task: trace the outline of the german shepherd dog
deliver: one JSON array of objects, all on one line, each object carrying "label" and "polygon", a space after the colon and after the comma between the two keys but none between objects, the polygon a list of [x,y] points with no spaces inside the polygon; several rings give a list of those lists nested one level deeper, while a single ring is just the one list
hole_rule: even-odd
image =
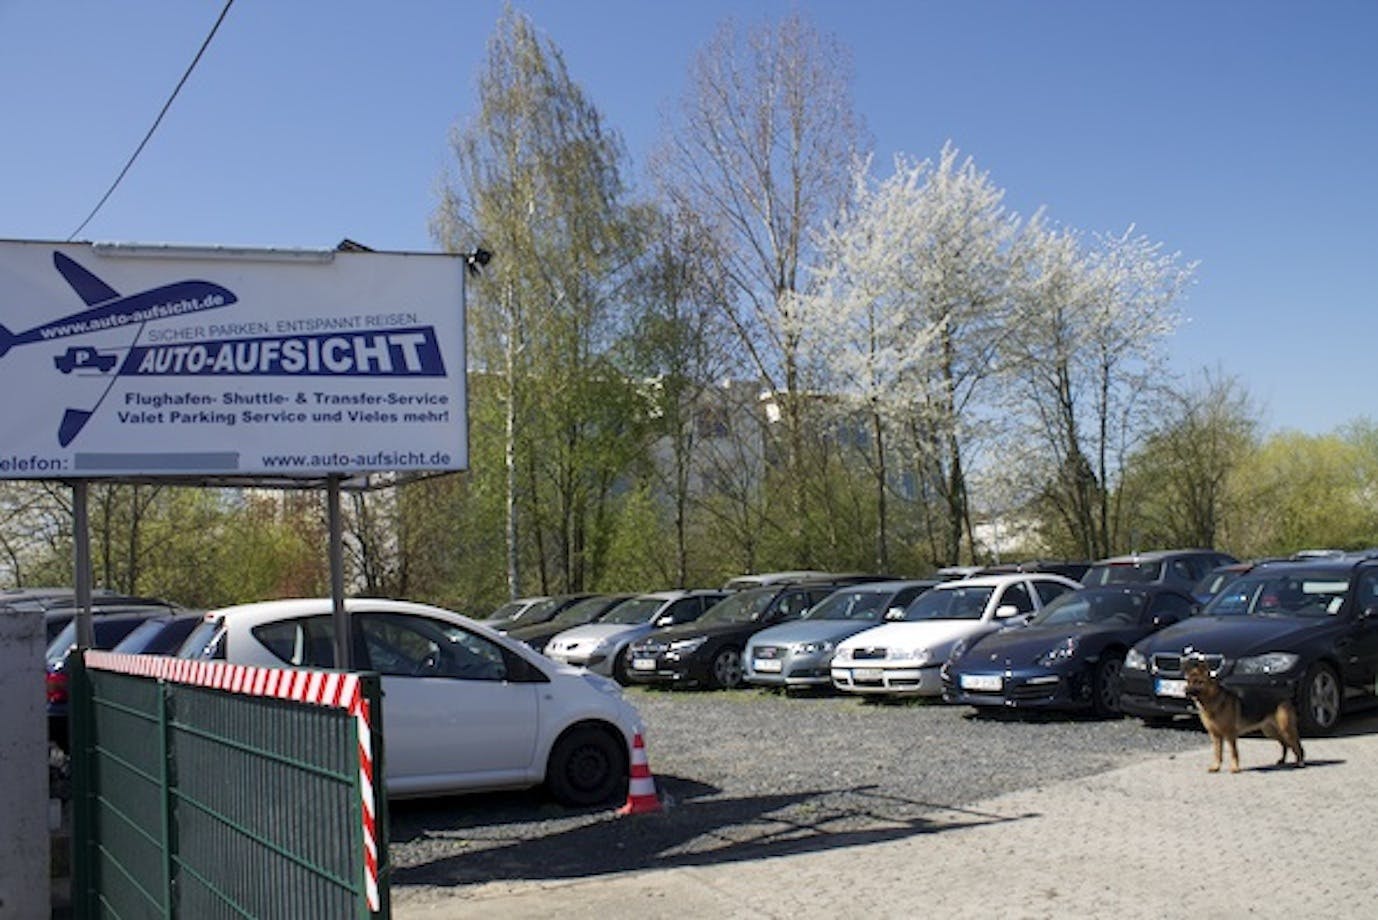
[{"label": "german shepherd dog", "polygon": [[1305,765],[1304,753],[1299,737],[1298,718],[1294,705],[1288,700],[1268,704],[1271,708],[1249,705],[1238,695],[1223,687],[1212,674],[1207,663],[1199,660],[1188,662],[1182,671],[1186,680],[1186,695],[1195,702],[1202,723],[1209,734],[1213,745],[1213,759],[1209,772],[1217,772],[1221,769],[1223,744],[1228,741],[1231,758],[1231,773],[1240,772],[1237,742],[1239,736],[1257,730],[1281,744],[1282,754],[1277,764],[1285,764],[1289,750],[1293,753],[1297,768]]}]

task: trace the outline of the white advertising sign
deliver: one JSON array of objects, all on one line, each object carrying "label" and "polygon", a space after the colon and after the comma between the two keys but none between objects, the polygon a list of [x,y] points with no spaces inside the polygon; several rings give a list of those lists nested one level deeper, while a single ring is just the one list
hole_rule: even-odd
[{"label": "white advertising sign", "polygon": [[306,477],[386,471],[458,470],[468,466],[462,258],[436,254],[209,249],[0,241],[0,478],[39,479],[127,476]]}]

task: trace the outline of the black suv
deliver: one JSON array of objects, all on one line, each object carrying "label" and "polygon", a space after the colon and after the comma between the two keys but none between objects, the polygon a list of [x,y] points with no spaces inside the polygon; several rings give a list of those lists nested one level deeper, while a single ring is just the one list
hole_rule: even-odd
[{"label": "black suv", "polygon": [[[630,645],[626,653],[626,674],[630,682],[708,686],[715,688],[734,688],[743,681],[742,652],[749,638],[760,630],[801,616],[804,612],[843,585],[837,580],[781,584],[741,591],[717,603],[695,621],[657,630]],[[843,581],[855,582],[843,576]]]},{"label": "black suv", "polygon": [[1182,667],[1185,658],[1204,657],[1225,686],[1276,699],[1294,699],[1305,734],[1321,734],[1333,729],[1349,697],[1374,695],[1378,672],[1378,556],[1368,554],[1346,557],[1262,563],[1235,579],[1198,614],[1136,643],[1124,660],[1121,709],[1150,721],[1196,712],[1186,695]]}]

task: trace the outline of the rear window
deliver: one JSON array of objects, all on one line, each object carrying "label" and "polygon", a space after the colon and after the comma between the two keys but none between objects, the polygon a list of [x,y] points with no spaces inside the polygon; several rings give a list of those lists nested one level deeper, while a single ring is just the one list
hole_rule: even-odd
[{"label": "rear window", "polygon": [[1087,586],[1117,584],[1142,584],[1153,583],[1159,580],[1162,567],[1162,561],[1145,561],[1141,562],[1123,562],[1096,564],[1089,568],[1081,583]]}]

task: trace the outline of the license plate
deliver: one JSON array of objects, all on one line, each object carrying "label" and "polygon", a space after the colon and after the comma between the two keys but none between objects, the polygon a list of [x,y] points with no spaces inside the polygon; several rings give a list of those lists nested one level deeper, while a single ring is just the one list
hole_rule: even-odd
[{"label": "license plate", "polygon": [[1159,696],[1178,698],[1186,698],[1186,681],[1181,679],[1171,679],[1157,678],[1155,681],[1155,693]]},{"label": "license plate", "polygon": [[759,659],[753,660],[753,667],[757,672],[768,673],[777,673],[782,671],[782,662],[777,660]]},{"label": "license plate", "polygon": [[964,674],[960,676],[959,682],[962,689],[977,691],[998,691],[1002,689],[1004,679],[999,675],[976,675]]},{"label": "license plate", "polygon": [[854,681],[877,681],[883,679],[883,670],[878,668],[857,668],[852,670],[852,676]]},{"label": "license plate", "polygon": [[656,659],[637,658],[632,661],[632,667],[634,670],[647,671],[656,669]]}]

